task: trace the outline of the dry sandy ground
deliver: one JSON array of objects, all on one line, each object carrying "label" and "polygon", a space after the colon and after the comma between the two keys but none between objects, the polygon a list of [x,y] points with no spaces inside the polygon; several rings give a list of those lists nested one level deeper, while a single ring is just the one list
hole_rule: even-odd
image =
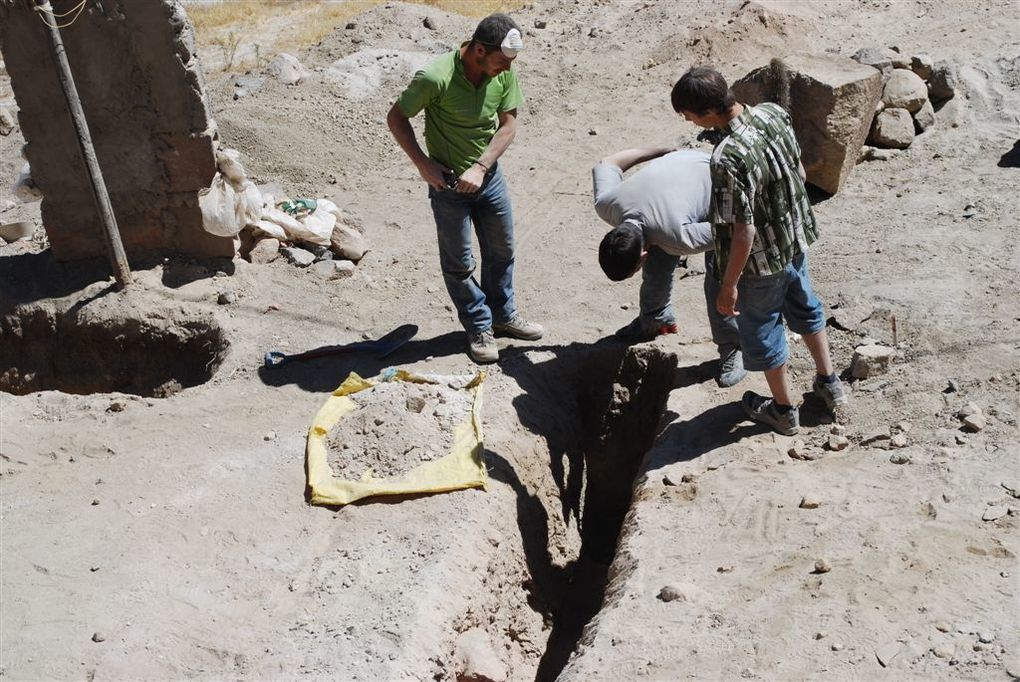
[{"label": "dry sandy ground", "polygon": [[[299,55],[314,75],[296,88],[272,83],[235,102],[232,74],[210,75],[210,94],[223,142],[244,152],[251,174],[301,195],[331,196],[363,225],[374,247],[352,279],[328,283],[288,265],[166,263],[141,270],[130,292],[114,293],[89,269],[52,266],[25,242],[0,250],[4,301],[78,302],[85,310],[153,314],[179,306],[217,321],[232,345],[213,380],[162,399],[106,394],[0,394],[2,518],[0,673],[8,679],[320,678],[361,680],[452,679],[457,634],[484,629],[510,679],[987,679],[1020,676],[1019,502],[1005,489],[1019,479],[1020,330],[1017,169],[999,164],[1017,141],[1020,71],[1017,3],[897,1],[722,3],[569,1],[537,4],[516,12],[528,44],[517,65],[526,96],[520,135],[505,158],[518,224],[518,292],[523,311],[550,330],[540,344],[506,343],[487,380],[484,419],[490,488],[329,510],[304,503],[304,432],[327,393],[353,369],[369,377],[390,364],[452,374],[472,371],[441,282],[425,188],[390,138],[382,118],[416,59],[450,48],[469,35],[475,20],[399,2],[372,10]],[[643,464],[601,608],[569,661],[585,589],[598,589],[606,575],[578,557],[584,456],[590,456],[600,382],[610,387],[620,358],[600,340],[634,316],[638,283],[609,284],[594,257],[601,229],[590,205],[590,165],[623,145],[693,144],[696,131],[671,113],[668,90],[687,65],[706,60],[736,78],[776,54],[811,48],[849,55],[866,45],[889,45],[958,62],[963,79],[957,97],[940,110],[938,125],[893,161],[861,164],[838,195],[816,204],[823,237],[812,251],[812,277],[825,302],[839,305],[857,331],[830,329],[836,363],[843,370],[863,335],[892,344],[891,315],[898,323],[899,358],[886,376],[856,385],[846,451],[822,451],[830,429],[808,400],[803,438],[816,461],[791,460],[786,440],[742,422],[736,401],[745,388],[763,389],[760,376],[729,390],[716,389],[700,276],[677,280],[681,334],[653,344],[679,362],[655,442]],[[292,351],[380,335],[404,321],[420,325],[419,337],[384,362],[364,356],[323,360],[272,373],[258,371],[268,348]],[[865,433],[907,421],[907,447],[889,450],[861,445]],[[989,425],[977,434],[962,433],[956,413],[967,401],[982,407]],[[3,200],[16,168],[17,133],[2,140]],[[804,347],[795,347],[796,383],[807,391],[812,371]],[[1012,510],[995,521],[981,520],[992,506]],[[238,294],[234,305],[216,306],[224,290]],[[805,495],[820,503],[814,510],[798,507]],[[813,573],[819,558],[832,570]]]}]

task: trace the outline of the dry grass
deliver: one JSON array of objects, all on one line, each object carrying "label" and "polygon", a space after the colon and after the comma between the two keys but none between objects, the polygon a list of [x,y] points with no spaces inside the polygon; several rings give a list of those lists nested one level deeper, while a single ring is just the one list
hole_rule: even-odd
[{"label": "dry grass", "polygon": [[[249,0],[221,0],[217,2],[186,3],[188,14],[195,28],[199,46],[206,47],[207,56],[216,56],[222,69],[254,64],[283,49],[298,50],[316,43],[351,18],[386,1],[382,0],[268,0],[257,2]],[[504,0],[409,0],[467,16],[480,17],[518,5]],[[269,32],[263,29],[269,24],[281,27]]]}]

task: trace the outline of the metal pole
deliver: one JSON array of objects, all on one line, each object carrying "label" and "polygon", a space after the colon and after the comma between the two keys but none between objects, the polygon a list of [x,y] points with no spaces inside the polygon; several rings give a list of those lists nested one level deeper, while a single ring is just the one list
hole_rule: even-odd
[{"label": "metal pole", "polygon": [[101,220],[107,253],[118,285],[122,287],[130,283],[132,278],[114,214],[102,173],[97,159],[89,130],[66,55],[61,36],[49,0],[36,0],[38,10],[42,12],[42,18],[48,27],[62,88],[77,134],[80,149],[88,171],[95,206]]}]

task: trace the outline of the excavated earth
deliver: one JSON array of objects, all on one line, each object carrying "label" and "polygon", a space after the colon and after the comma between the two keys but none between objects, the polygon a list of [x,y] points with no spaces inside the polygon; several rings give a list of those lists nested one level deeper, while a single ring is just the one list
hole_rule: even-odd
[{"label": "excavated earth", "polygon": [[[519,307],[549,331],[539,343],[501,341],[501,361],[485,370],[483,417],[488,488],[323,508],[306,504],[304,450],[307,427],[327,396],[352,371],[370,378],[390,366],[446,375],[474,373],[443,286],[425,187],[386,131],[384,115],[414,66],[468,37],[477,19],[396,1],[370,9],[310,48],[293,50],[312,74],[298,86],[285,86],[260,72],[206,74],[221,141],[241,151],[250,175],[300,196],[332,198],[373,244],[351,278],[331,281],[284,263],[166,261],[135,264],[136,284],[116,292],[102,264],[54,264],[41,237],[0,247],[0,675],[9,680],[295,678],[365,680],[448,680],[480,674],[513,680],[842,679],[1007,679],[1020,677],[1019,501],[1020,261],[1015,237],[1020,56],[1017,5],[1012,1],[846,0],[840,3],[559,0],[516,10],[528,46],[516,64],[525,94],[519,135],[503,161],[515,201]],[[838,194],[815,202],[823,236],[811,252],[812,280],[834,316],[829,336],[840,372],[866,337],[898,349],[888,373],[854,384],[845,450],[827,450],[831,427],[810,395],[803,406],[802,460],[787,455],[793,443],[742,420],[739,400],[744,389],[765,390],[761,375],[719,390],[697,258],[675,283],[681,333],[627,350],[607,337],[636,314],[637,281],[610,284],[596,266],[601,225],[591,206],[590,167],[602,156],[629,145],[697,146],[696,130],[669,109],[669,88],[687,66],[706,61],[736,79],[777,55],[804,50],[847,55],[874,44],[958,63],[958,95],[937,110],[937,124],[892,160],[859,164]],[[359,352],[264,370],[263,355],[375,338],[406,322],[420,326],[417,337],[384,360]],[[5,208],[23,140],[18,131],[0,139],[0,221],[38,220],[38,203]],[[797,388],[807,393],[813,369],[806,349],[794,339],[792,369]],[[956,413],[973,401],[987,418],[982,431],[964,432]],[[240,78],[248,94],[233,99]]]}]

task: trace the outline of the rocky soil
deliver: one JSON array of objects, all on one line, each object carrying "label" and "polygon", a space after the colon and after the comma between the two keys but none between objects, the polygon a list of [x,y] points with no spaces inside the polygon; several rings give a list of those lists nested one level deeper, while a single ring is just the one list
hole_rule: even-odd
[{"label": "rocky soil", "polygon": [[[229,345],[211,381],[159,397],[116,392],[0,394],[0,589],[0,674],[10,680],[180,678],[475,679],[1007,679],[1020,677],[1020,500],[1020,303],[1015,295],[1020,259],[1016,238],[1020,64],[1016,3],[1003,1],[683,2],[556,0],[514,10],[527,46],[516,63],[525,96],[519,136],[503,160],[516,205],[518,298],[524,315],[546,325],[549,335],[536,344],[501,341],[501,363],[488,369],[483,416],[489,488],[325,510],[305,504],[304,438],[314,413],[350,370],[371,377],[389,365],[449,375],[474,371],[443,285],[425,187],[386,130],[384,114],[415,66],[467,38],[476,20],[424,5],[388,2],[339,26],[316,46],[293,51],[309,74],[288,86],[267,72],[206,74],[222,142],[241,151],[249,175],[297,197],[331,198],[372,245],[351,275],[340,279],[284,261],[197,263],[174,259],[137,266],[136,286],[112,292],[103,267],[49,262],[43,234],[0,248],[0,298],[5,316],[18,304],[174,321],[175,310],[215,321]],[[849,372],[856,348],[876,344],[892,350],[889,365],[854,381],[849,425],[834,428],[808,395],[798,438],[777,437],[741,420],[740,394],[765,387],[759,375],[725,391],[713,383],[714,359],[697,268],[676,283],[680,333],[650,345],[677,356],[679,367],[654,444],[642,464],[613,565],[581,561],[585,458],[614,377],[604,338],[636,315],[637,281],[610,284],[596,265],[602,226],[591,206],[589,169],[600,157],[627,145],[696,145],[696,130],[670,111],[668,90],[689,64],[712,63],[734,80],[777,55],[806,50],[849,56],[870,46],[957,64],[957,94],[934,110],[935,122],[896,155],[859,163],[838,194],[815,202],[823,236],[811,253],[812,280],[831,313],[829,332],[837,367]],[[354,353],[265,371],[262,356],[378,337],[407,321],[420,326],[419,336],[385,360]],[[22,140],[17,129],[0,138],[0,223],[38,219],[38,204],[9,204]],[[605,603],[583,633],[569,617],[604,586]],[[807,393],[812,369],[806,349],[794,340],[793,378]]]}]

